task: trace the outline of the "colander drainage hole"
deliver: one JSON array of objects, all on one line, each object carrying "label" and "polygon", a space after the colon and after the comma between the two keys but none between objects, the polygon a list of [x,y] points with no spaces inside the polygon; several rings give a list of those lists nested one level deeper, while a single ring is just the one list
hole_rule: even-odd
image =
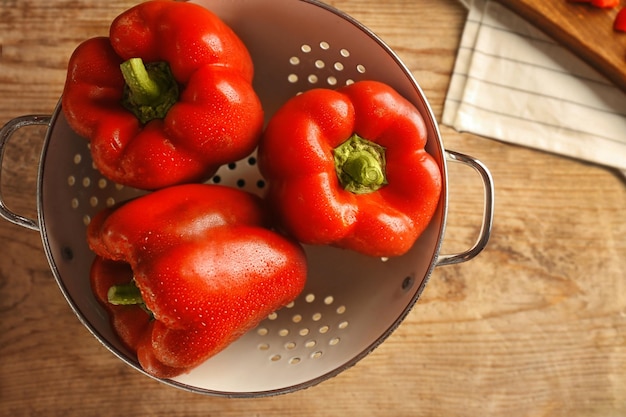
[{"label": "colander drainage hole", "polygon": [[[91,166],[92,174],[88,173],[81,178],[74,175],[67,176],[67,184],[70,188],[74,188],[77,196],[70,199],[70,205],[72,209],[81,209],[87,211],[83,216],[83,221],[84,225],[88,225],[91,220],[91,213],[100,209],[113,206],[116,202],[112,196],[102,195],[102,192],[106,191],[110,185],[112,190],[119,191],[123,189],[123,186],[109,181],[103,177],[92,162]],[[82,154],[78,153],[73,156],[73,163],[78,166],[88,162],[89,158],[84,158]]]},{"label": "colander drainage hole", "polygon": [[64,246],[61,251],[61,255],[64,260],[69,261],[73,260],[74,256],[73,251],[70,247]]},{"label": "colander drainage hole", "polygon": [[409,290],[413,285],[415,281],[414,277],[412,275],[410,276],[405,277],[401,285],[402,289],[406,291],[407,290]]},{"label": "colander drainage hole", "polygon": [[[238,188],[245,188],[247,183],[245,179],[241,178],[239,178],[235,183]],[[256,188],[261,189],[265,188],[266,184],[265,180],[260,179],[258,180],[257,180],[255,184]],[[222,183],[222,177],[218,175],[214,175],[216,176],[212,177],[211,182],[215,184],[219,184]]]},{"label": "colander drainage hole", "polygon": [[[278,362],[284,360],[291,365],[301,363],[304,358],[317,359],[322,357],[324,353],[324,347],[331,348],[340,344],[343,338],[335,332],[345,330],[349,324],[347,319],[331,325],[334,315],[340,316],[346,312],[346,305],[336,305],[336,299],[331,295],[319,297],[312,293],[307,293],[301,299],[300,303],[312,305],[318,302],[318,309],[308,313],[288,310],[293,309],[297,310],[298,304],[294,301],[280,311],[271,313],[267,318],[265,323],[256,328],[256,335],[263,338],[270,338],[260,341],[257,345],[258,350],[269,354],[268,358],[272,362]],[[303,305],[305,309],[310,308]]]},{"label": "colander drainage hole", "polygon": [[[319,50],[308,44],[304,44],[300,46],[300,52],[304,55],[305,59],[295,55],[289,58],[289,64],[300,69],[288,74],[287,81],[291,84],[296,84],[301,80],[301,76],[308,84],[313,85],[317,84],[320,80],[325,79],[326,83],[331,87],[338,85],[341,81],[336,77],[347,67],[342,60],[348,59],[351,54],[345,47],[337,52],[332,52],[330,43],[322,41],[318,44]],[[365,65],[359,64],[354,67],[358,74],[365,74],[366,70]],[[331,65],[321,58],[316,56],[316,52],[323,54],[325,59],[330,59]],[[345,85],[349,85],[355,82],[348,77],[345,81]],[[307,64],[312,63],[311,68],[306,68],[300,67],[302,63]],[[328,73],[328,69],[334,70],[334,73]],[[304,72],[310,72],[305,77]]]}]

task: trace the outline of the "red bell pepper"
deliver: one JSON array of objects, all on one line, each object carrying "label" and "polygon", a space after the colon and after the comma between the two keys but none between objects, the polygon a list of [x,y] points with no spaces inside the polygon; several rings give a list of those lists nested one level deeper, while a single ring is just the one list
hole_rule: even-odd
[{"label": "red bell pepper", "polygon": [[118,16],[111,24],[109,37],[92,38],[79,45],[71,56],[62,101],[62,109],[70,126],[80,135],[90,140],[93,159],[97,168],[107,177],[116,182],[142,189],[156,189],[175,184],[200,181],[212,176],[219,166],[245,157],[255,149],[262,129],[263,113],[260,101],[252,87],[253,64],[246,47],[233,31],[214,14],[199,5],[169,0],[154,0],[137,5]]},{"label": "red bell pepper", "polygon": [[259,145],[259,167],[268,182],[268,198],[286,231],[305,244],[328,245],[351,249],[372,256],[394,256],[406,253],[427,226],[438,205],[442,184],[442,177],[437,163],[424,149],[427,139],[427,131],[422,117],[416,108],[389,86],[379,82],[363,81],[336,90],[314,89],[294,97],[281,107],[271,119]]},{"label": "red bell pepper", "polygon": [[172,377],[190,370],[223,349],[274,311],[294,300],[302,290],[306,279],[306,261],[304,251],[298,243],[269,229],[268,216],[259,197],[234,188],[216,185],[189,184],[165,188],[103,211],[94,217],[88,228],[88,243],[97,256],[92,266],[91,281],[96,297],[110,314],[113,328],[123,343],[136,354],[140,364],[147,373],[162,378]]}]

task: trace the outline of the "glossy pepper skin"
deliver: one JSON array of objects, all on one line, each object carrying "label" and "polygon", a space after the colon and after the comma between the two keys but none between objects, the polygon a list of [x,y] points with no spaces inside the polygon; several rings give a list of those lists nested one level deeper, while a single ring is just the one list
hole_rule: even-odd
[{"label": "glossy pepper skin", "polygon": [[302,290],[306,280],[306,261],[302,246],[269,229],[268,218],[260,198],[238,189],[216,185],[186,184],[159,190],[99,213],[88,226],[88,240],[90,247],[97,255],[92,265],[91,282],[96,297],[109,313],[113,328],[123,343],[132,351],[136,352],[139,363],[147,373],[162,378],[169,378],[189,371],[223,349],[274,311],[294,300]]},{"label": "glossy pepper skin", "polygon": [[62,109],[69,124],[75,132],[89,140],[94,163],[103,175],[118,183],[141,189],[151,190],[182,183],[199,182],[210,177],[220,165],[244,158],[256,148],[263,124],[263,112],[260,101],[252,87],[253,63],[245,46],[232,30],[210,11],[198,5],[170,0],[154,0],[137,5],[118,16],[111,24],[109,37],[92,38],[79,45],[70,58],[62,100]]},{"label": "glossy pepper skin", "polygon": [[428,224],[438,205],[442,184],[442,177],[437,163],[424,149],[427,139],[427,133],[423,119],[417,109],[388,85],[373,81],[361,81],[337,90],[314,89],[294,97],[284,104],[270,120],[259,147],[259,168],[269,184],[267,196],[286,232],[305,244],[330,245],[353,250],[368,255],[385,257],[402,255],[408,251]]}]

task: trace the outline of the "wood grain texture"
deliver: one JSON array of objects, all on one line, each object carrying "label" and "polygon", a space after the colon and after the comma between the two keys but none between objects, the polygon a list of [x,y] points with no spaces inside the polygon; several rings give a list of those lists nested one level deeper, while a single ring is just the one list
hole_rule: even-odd
[{"label": "wood grain texture", "polygon": [[562,43],[581,58],[589,63],[626,92],[626,33],[617,32],[613,31],[613,22],[620,7],[626,7],[626,3],[621,2],[621,6],[611,9],[598,8],[584,3],[573,3],[566,0],[497,0],[521,15],[558,41]]},{"label": "wood grain texture", "polygon": [[[492,239],[484,252],[469,263],[436,269],[418,304],[397,331],[382,345],[353,368],[311,389],[273,398],[240,400],[206,397],[167,387],[140,375],[116,359],[90,335],[67,305],[50,272],[39,234],[0,220],[0,416],[186,416],[297,416],[492,417],[621,417],[626,415],[626,190],[624,180],[613,172],[597,166],[457,132],[442,126],[445,147],[475,156],[492,170],[496,187],[496,211]],[[66,62],[74,47],[86,37],[105,33],[110,19],[134,3],[130,0],[94,1],[0,0],[0,124],[23,114],[52,112],[62,91]],[[391,45],[415,75],[430,100],[436,115],[440,116],[467,11],[455,1],[427,0],[336,0],[331,3],[363,22]],[[43,131],[34,127],[14,137],[2,163],[2,194],[12,209],[34,217],[37,167]],[[482,193],[480,182],[468,167],[450,164],[450,217],[443,250],[452,253],[467,248],[479,230]]]}]

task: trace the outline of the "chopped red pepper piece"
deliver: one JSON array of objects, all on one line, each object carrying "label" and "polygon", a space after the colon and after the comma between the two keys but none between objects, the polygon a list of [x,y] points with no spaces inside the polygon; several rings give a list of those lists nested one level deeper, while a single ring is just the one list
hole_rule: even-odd
[{"label": "chopped red pepper piece", "polygon": [[268,199],[278,214],[278,219],[286,230],[303,243],[334,246],[351,249],[372,256],[396,256],[406,253],[427,226],[438,205],[442,184],[442,177],[437,163],[424,149],[427,139],[427,131],[422,117],[415,107],[386,84],[372,81],[362,81],[336,90],[324,89],[310,90],[289,100],[271,119],[259,147],[259,168],[268,181]]},{"label": "chopped red pepper piece", "polygon": [[619,0],[592,0],[591,3],[593,6],[601,8],[610,8],[617,7],[619,4]]},{"label": "chopped red pepper piece", "polygon": [[593,6],[601,8],[611,8],[615,7],[619,5],[619,0],[567,0],[568,2],[577,3],[588,3],[592,5]]},{"label": "chopped red pepper piece", "polygon": [[245,46],[233,31],[208,9],[195,4],[165,0],[154,0],[137,5],[118,16],[111,24],[109,38],[92,38],[79,45],[70,59],[62,101],[62,108],[69,124],[78,134],[90,140],[93,159],[98,169],[108,178],[119,183],[142,189],[156,189],[175,184],[204,180],[214,174],[219,166],[245,157],[255,149],[262,129],[263,113],[260,101],[252,87],[253,63]]},{"label": "chopped red pepper piece", "polygon": [[593,6],[600,8],[613,8],[619,6],[620,0],[567,0],[568,2],[575,3],[588,3],[592,5]]},{"label": "chopped red pepper piece", "polygon": [[169,187],[106,210],[95,216],[88,228],[88,243],[97,256],[92,266],[91,281],[96,297],[109,313],[113,328],[126,346],[137,355],[140,364],[146,372],[157,377],[168,378],[188,371],[223,349],[274,311],[294,300],[302,290],[306,279],[306,261],[304,252],[299,244],[268,229],[270,225],[261,198],[237,189],[218,185],[190,184]]},{"label": "chopped red pepper piece", "polygon": [[613,28],[616,31],[622,32],[626,32],[626,7],[620,9],[615,18]]},{"label": "chopped red pepper piece", "polygon": [[611,8],[615,7],[619,5],[619,0],[567,0],[568,2],[573,3],[588,3],[593,6],[600,8]]}]

